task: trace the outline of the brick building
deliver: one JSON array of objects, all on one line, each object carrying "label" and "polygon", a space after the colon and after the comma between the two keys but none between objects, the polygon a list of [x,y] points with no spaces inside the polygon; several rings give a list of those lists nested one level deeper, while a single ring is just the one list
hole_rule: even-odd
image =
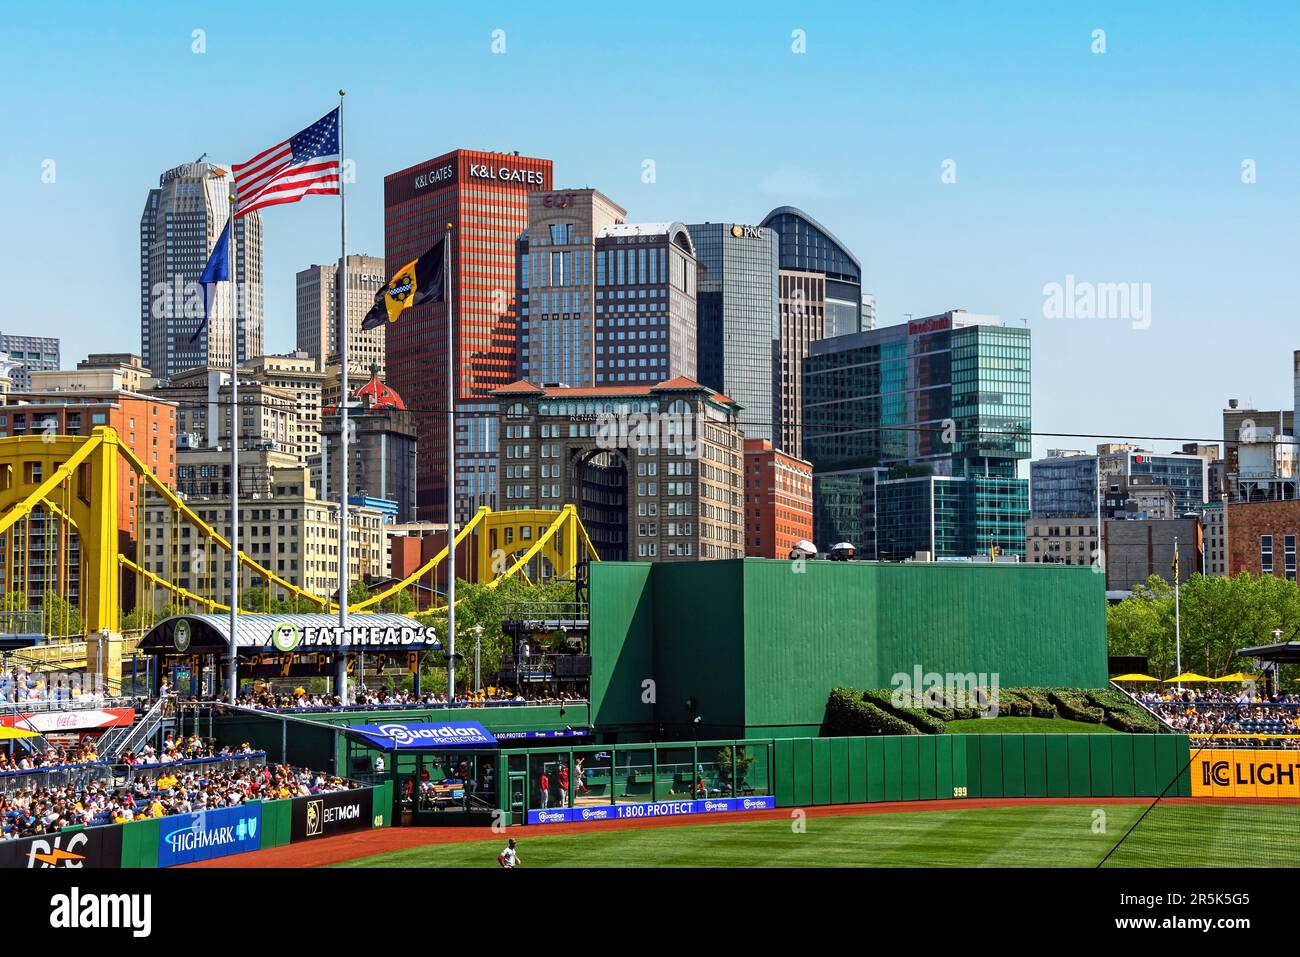
[{"label": "brick building", "polygon": [[1269,574],[1295,581],[1297,540],[1300,535],[1300,499],[1247,503],[1230,503],[1227,507],[1228,575],[1245,571],[1255,575]]},{"label": "brick building", "polygon": [[787,558],[797,541],[811,539],[813,534],[812,490],[812,464],[773,448],[771,441],[764,439],[746,439],[744,443],[745,473],[745,555],[751,557]]},{"label": "brick building", "polygon": [[1128,591],[1155,575],[1172,584],[1175,544],[1178,552],[1178,581],[1183,585],[1194,574],[1203,572],[1203,533],[1198,516],[1167,520],[1106,520],[1104,527],[1104,545],[1107,586],[1109,590]]},{"label": "brick building", "polygon": [[[385,276],[392,276],[401,266],[419,257],[446,235],[446,225],[452,225],[449,292],[454,322],[454,363],[447,369],[448,304],[445,300],[415,307],[398,322],[386,325],[386,380],[416,413],[418,505],[421,520],[446,520],[447,417],[428,413],[445,407],[448,375],[453,376],[456,408],[468,420],[496,407],[490,393],[517,378],[516,241],[528,227],[528,194],[553,188],[551,160],[505,153],[457,149],[384,177]],[[458,459],[458,483],[462,490],[464,516],[486,502],[479,498],[477,468],[496,452],[494,435],[483,450],[472,445]]]},{"label": "brick building", "polygon": [[692,380],[680,376],[651,386],[541,387],[522,380],[496,391],[501,431],[498,467],[500,509],[555,509],[574,503],[600,557],[605,560],[677,560],[739,558],[744,556],[743,438],[738,421],[739,404]]}]

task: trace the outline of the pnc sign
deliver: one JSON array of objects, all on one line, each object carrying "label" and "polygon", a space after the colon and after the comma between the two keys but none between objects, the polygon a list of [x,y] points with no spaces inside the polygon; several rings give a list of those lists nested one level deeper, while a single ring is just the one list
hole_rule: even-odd
[{"label": "pnc sign", "polygon": [[762,238],[762,227],[738,224],[734,224],[731,228],[731,235],[736,238],[753,239]]}]

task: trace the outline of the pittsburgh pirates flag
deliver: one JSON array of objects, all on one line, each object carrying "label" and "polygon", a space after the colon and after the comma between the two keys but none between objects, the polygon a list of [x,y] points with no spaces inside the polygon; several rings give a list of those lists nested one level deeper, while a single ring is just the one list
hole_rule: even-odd
[{"label": "pittsburgh pirates flag", "polygon": [[442,301],[444,297],[444,237],[417,259],[401,267],[384,287],[376,293],[373,305],[362,321],[362,329],[367,330],[396,321],[407,308],[435,301]]}]

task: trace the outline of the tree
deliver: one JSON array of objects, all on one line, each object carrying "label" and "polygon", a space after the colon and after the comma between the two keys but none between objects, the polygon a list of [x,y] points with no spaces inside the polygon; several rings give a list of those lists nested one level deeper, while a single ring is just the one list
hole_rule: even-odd
[{"label": "tree", "polygon": [[83,636],[82,622],[79,608],[65,600],[54,591],[47,591],[43,594],[41,611],[45,634],[56,636]]},{"label": "tree", "polygon": [[[466,665],[472,668],[472,657],[475,638],[479,640],[481,675],[485,684],[495,680],[499,673],[501,657],[510,649],[509,639],[502,629],[507,605],[514,602],[571,602],[575,599],[573,582],[552,580],[544,583],[533,584],[519,578],[502,579],[494,588],[485,583],[470,583],[458,580],[456,614],[457,654],[464,656],[457,670],[462,674],[468,673]],[[423,624],[432,625],[441,642],[447,647],[447,618],[445,606],[415,615]]]},{"label": "tree", "polygon": [[[1272,575],[1253,576],[1244,572],[1232,577],[1194,575],[1179,589],[1182,665],[1186,670],[1198,670],[1212,676],[1253,668],[1251,662],[1236,655],[1238,648],[1274,643],[1273,629],[1281,629],[1285,641],[1300,634],[1300,588],[1295,583]],[[1108,646],[1112,655],[1146,655],[1153,673],[1158,677],[1171,677],[1176,667],[1174,588],[1155,575],[1144,585],[1136,586],[1131,597],[1107,609]]]},{"label": "tree", "polygon": [[408,589],[404,589],[385,599],[379,603],[380,609],[386,613],[407,614],[415,610],[415,602]]}]

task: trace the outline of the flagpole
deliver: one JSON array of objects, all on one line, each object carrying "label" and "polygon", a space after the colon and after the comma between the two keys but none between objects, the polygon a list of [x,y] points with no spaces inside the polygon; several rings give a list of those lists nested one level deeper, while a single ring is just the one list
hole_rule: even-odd
[{"label": "flagpole", "polygon": [[[239,581],[239,534],[238,449],[240,410],[238,404],[238,353],[237,349],[239,325],[239,281],[234,269],[229,268],[233,281],[233,306],[231,328],[231,507],[230,561],[231,573],[229,632],[230,636],[228,669],[229,703],[233,706],[237,703],[238,680],[238,629]],[[231,230],[227,245],[228,258],[233,258],[233,220],[236,197],[232,195],[228,224]]]},{"label": "flagpole", "polygon": [[1174,576],[1175,598],[1175,626],[1176,648],[1176,667],[1178,676],[1182,674],[1181,657],[1180,608],[1179,593],[1179,581],[1180,577],[1178,539],[1174,537]]},{"label": "flagpole", "polygon": [[348,599],[350,568],[348,497],[349,493],[348,410],[349,389],[348,322],[347,244],[343,120],[343,99],[346,91],[340,88],[338,125],[339,147],[339,175],[341,255],[338,274],[339,292],[336,326],[339,343],[340,365],[340,477],[338,602],[340,634],[340,645],[336,663],[336,693],[343,704],[347,702],[348,614]]},{"label": "flagpole", "polygon": [[452,224],[448,223],[445,230],[443,275],[447,320],[447,395],[447,520],[448,558],[447,616],[448,656],[448,703],[455,703],[455,593],[456,589],[455,510],[455,443],[456,439],[454,418],[455,380],[453,301],[454,296],[451,272],[451,256]]}]

